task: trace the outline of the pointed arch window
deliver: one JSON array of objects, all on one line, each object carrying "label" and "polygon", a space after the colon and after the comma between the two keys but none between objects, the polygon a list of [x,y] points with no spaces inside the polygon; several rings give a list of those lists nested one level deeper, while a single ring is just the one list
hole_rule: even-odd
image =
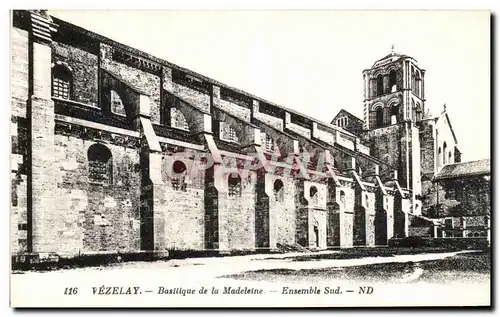
[{"label": "pointed arch window", "polygon": [[56,64],[52,70],[52,95],[59,98],[66,99],[71,99],[72,89],[72,75],[70,69],[62,64]]},{"label": "pointed arch window", "polygon": [[442,149],[440,146],[438,150],[437,163],[437,164],[439,168],[442,164]]},{"label": "pointed arch window", "polygon": [[107,185],[112,184],[113,164],[112,155],[110,150],[104,145],[99,143],[97,143],[90,146],[87,152],[88,162],[89,182],[96,184]]}]

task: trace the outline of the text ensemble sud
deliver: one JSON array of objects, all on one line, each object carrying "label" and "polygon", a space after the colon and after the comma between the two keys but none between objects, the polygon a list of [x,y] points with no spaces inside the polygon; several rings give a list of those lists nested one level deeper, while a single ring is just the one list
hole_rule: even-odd
[{"label": "text ensemble sud", "polygon": [[[280,293],[288,295],[327,294],[341,294],[340,287],[325,287],[322,291],[322,289],[316,286],[311,286],[307,288],[291,288],[287,286],[283,286]],[[265,294],[263,289],[248,287],[236,287],[226,286],[222,288],[222,295],[256,295]],[[189,295],[194,295],[200,293],[200,292],[194,289],[176,288],[167,288],[160,286],[157,294],[162,295],[180,295],[184,296]],[[215,293],[213,290],[209,294],[219,294],[218,288]],[[206,292],[202,294],[207,294]]]}]

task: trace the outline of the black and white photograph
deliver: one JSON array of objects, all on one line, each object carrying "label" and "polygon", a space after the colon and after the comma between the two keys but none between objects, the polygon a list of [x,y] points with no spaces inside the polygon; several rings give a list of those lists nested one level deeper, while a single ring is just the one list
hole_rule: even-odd
[{"label": "black and white photograph", "polygon": [[9,267],[11,307],[282,307],[491,307],[492,276],[491,91],[491,11],[482,10],[80,10],[22,9],[10,10],[10,159]]}]

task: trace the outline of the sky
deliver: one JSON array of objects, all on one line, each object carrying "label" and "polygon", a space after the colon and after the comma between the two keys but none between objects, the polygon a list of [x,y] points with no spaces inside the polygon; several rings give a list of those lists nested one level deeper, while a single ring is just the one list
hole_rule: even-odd
[{"label": "sky", "polygon": [[390,53],[391,45],[395,45],[396,52],[412,56],[426,72],[425,80],[426,107],[437,117],[445,104],[462,153],[462,161],[490,158],[490,17],[488,11],[336,11],[332,10],[218,11],[175,11],[171,10],[127,11],[61,11],[49,10],[52,15],[211,78],[329,123],[342,108],[362,118],[363,85],[362,71],[372,66],[375,61]]}]

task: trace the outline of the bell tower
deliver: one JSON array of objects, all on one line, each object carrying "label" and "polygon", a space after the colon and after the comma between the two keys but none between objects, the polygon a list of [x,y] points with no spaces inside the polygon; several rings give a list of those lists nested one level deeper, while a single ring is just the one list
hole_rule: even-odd
[{"label": "bell tower", "polygon": [[[395,52],[393,44],[390,54],[375,62],[372,67],[363,71],[364,92],[363,113],[365,134],[370,141],[372,154],[388,164],[388,170],[397,170],[399,184],[403,187],[412,190],[414,200],[421,192],[421,177],[419,128],[425,109],[424,78],[425,71],[419,67],[416,60],[409,56]],[[420,203],[413,203],[413,213],[420,213],[419,207]],[[380,175],[389,180],[392,175]]]},{"label": "bell tower", "polygon": [[422,119],[425,108],[424,77],[426,71],[419,67],[416,60],[409,56],[394,52],[394,44],[390,54],[376,61],[372,67],[363,71],[364,91],[364,114],[365,130],[371,130],[396,124],[407,121],[411,121],[416,126]]}]

